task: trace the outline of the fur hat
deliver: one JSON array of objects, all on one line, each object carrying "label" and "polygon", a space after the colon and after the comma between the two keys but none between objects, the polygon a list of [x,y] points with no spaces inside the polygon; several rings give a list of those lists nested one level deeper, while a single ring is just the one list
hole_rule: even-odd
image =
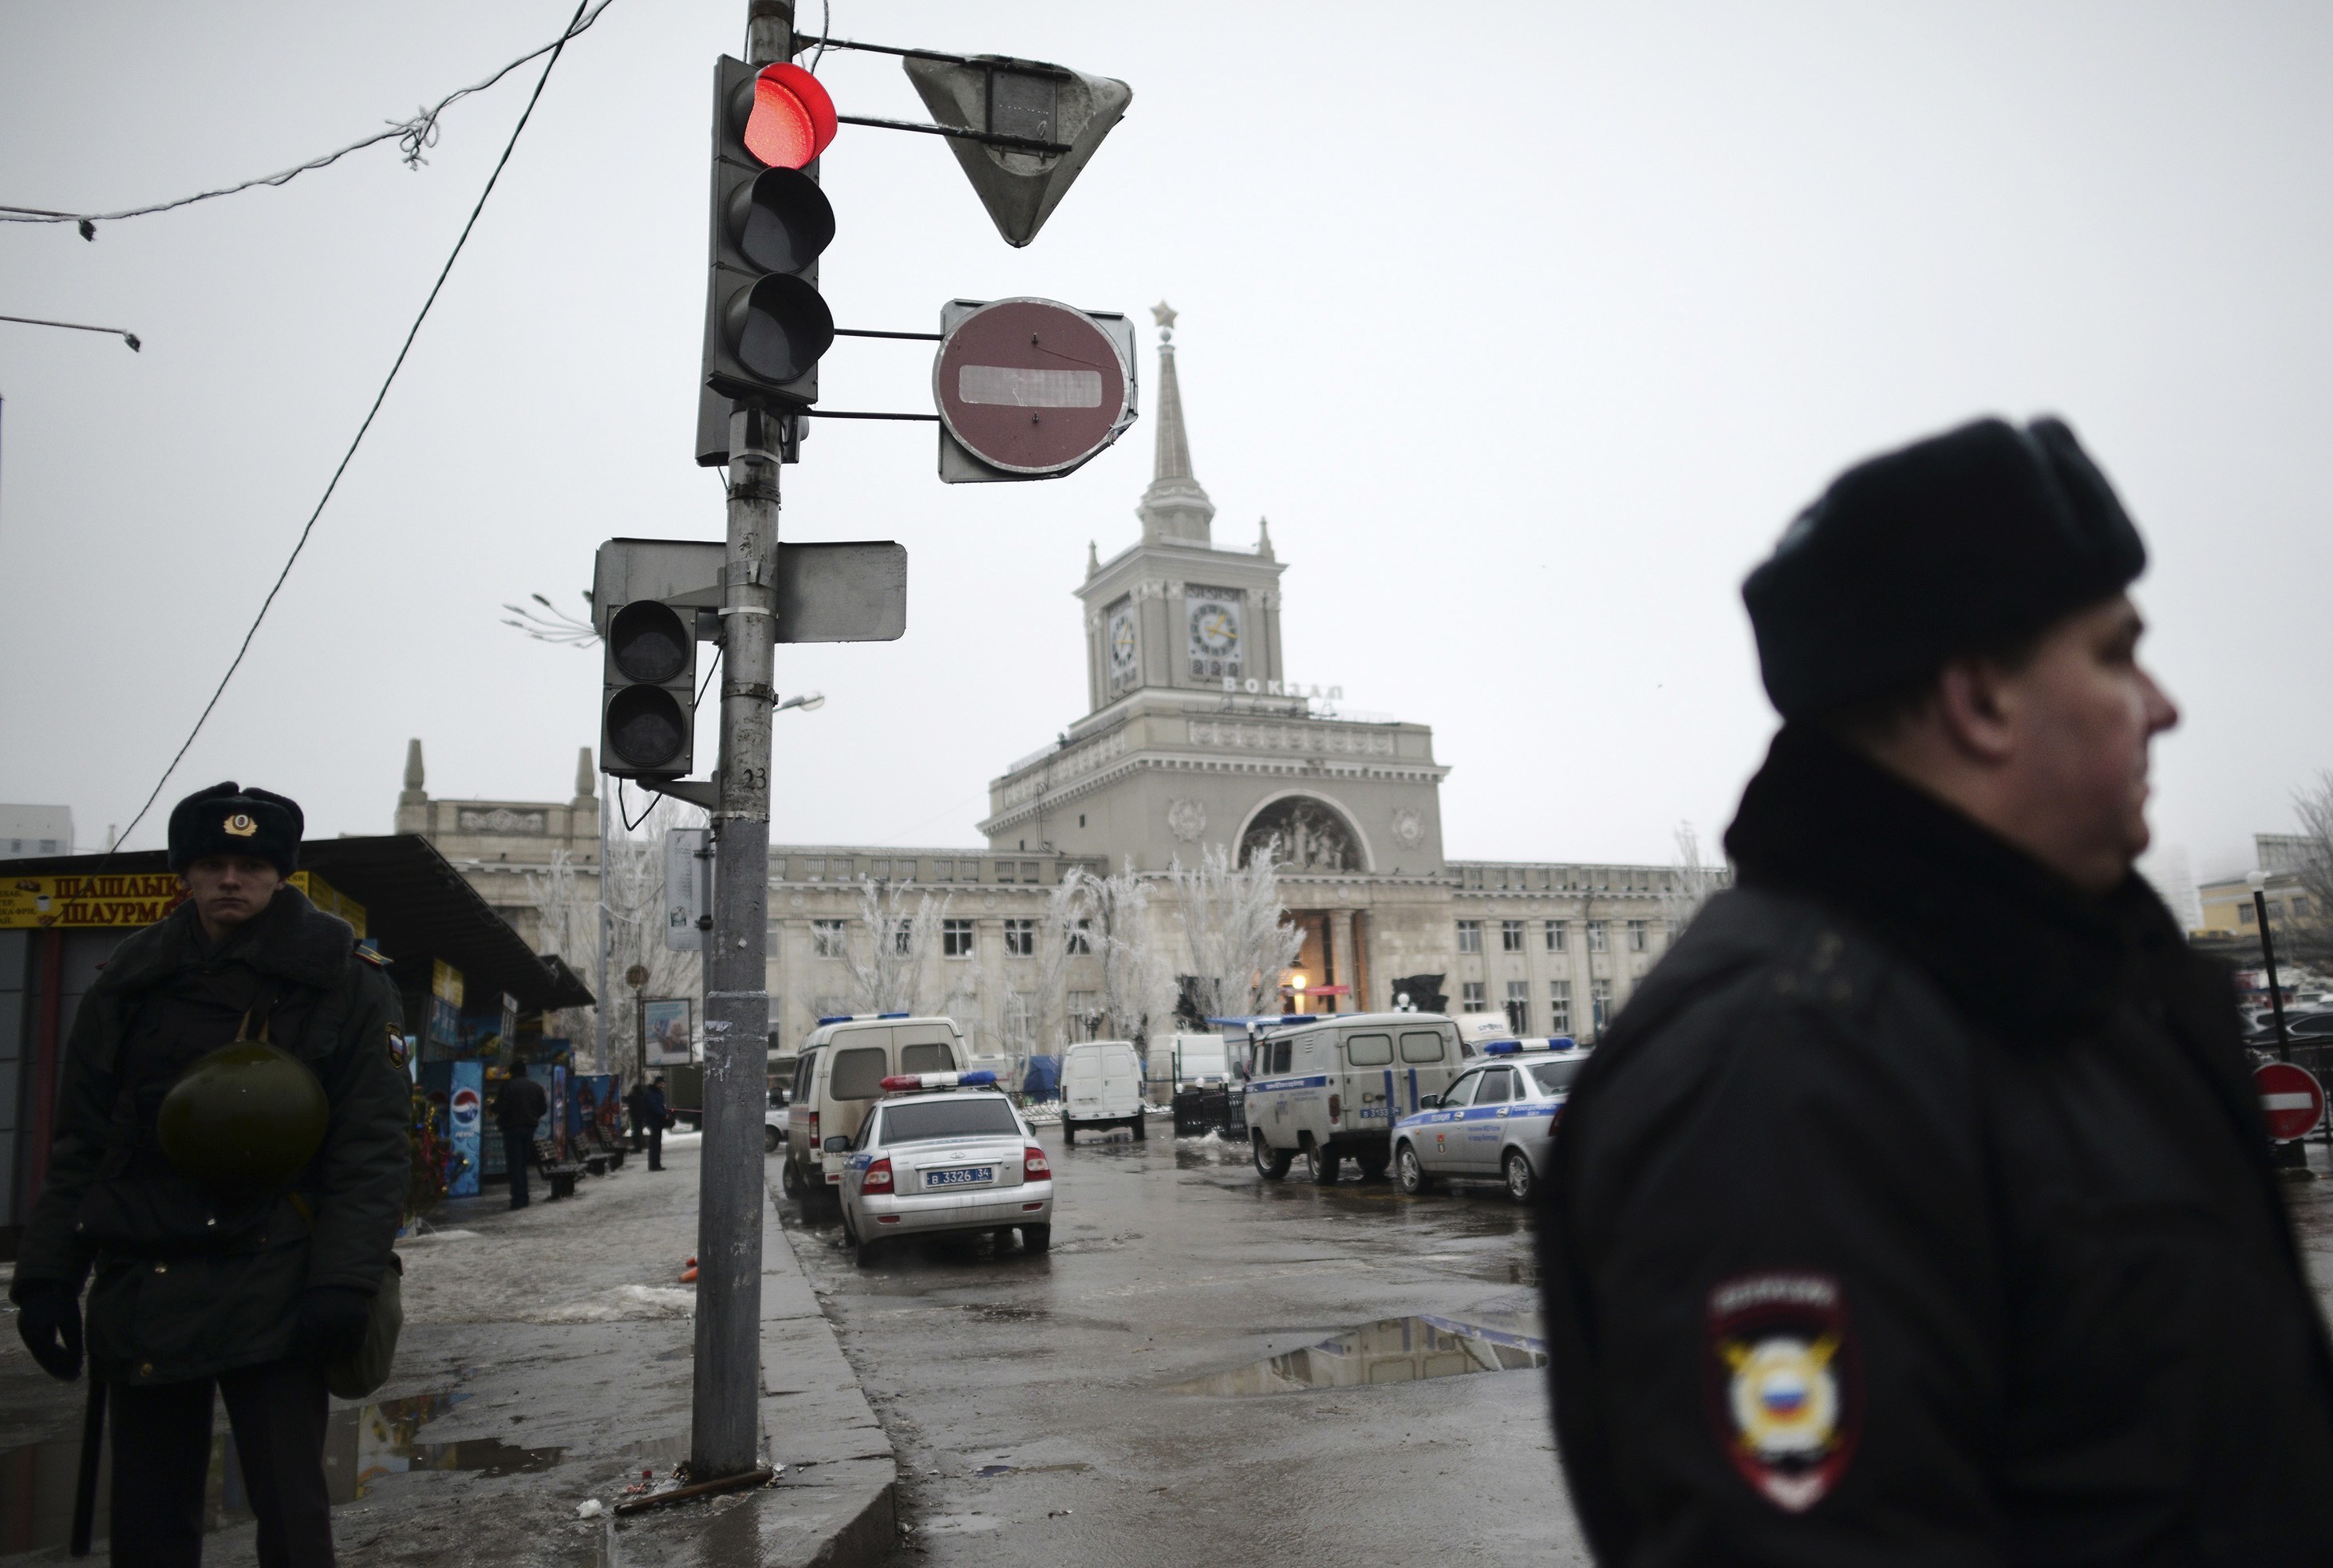
[{"label": "fur hat", "polygon": [[287,878],[296,870],[305,821],[299,804],[287,797],[257,788],[246,789],[229,780],[183,798],[172,811],[168,833],[168,867],[178,873],[197,861],[215,856],[245,856],[270,861]]},{"label": "fur hat", "polygon": [[1864,461],[1842,474],[1786,530],[1771,558],[1752,572],[1743,587],[1768,694],[1785,720],[1810,717],[1917,682],[1954,657],[2000,649],[2123,589],[2145,568],[2145,545],[2108,483],[2062,420],[2045,417],[2021,429],[1999,418],[1984,419]]}]

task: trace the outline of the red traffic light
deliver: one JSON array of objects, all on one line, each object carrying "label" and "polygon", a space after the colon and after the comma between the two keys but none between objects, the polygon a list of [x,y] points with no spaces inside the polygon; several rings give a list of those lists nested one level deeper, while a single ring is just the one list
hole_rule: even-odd
[{"label": "red traffic light", "polygon": [[782,62],[762,68],[754,79],[753,102],[742,137],[745,149],[768,168],[802,168],[832,143],[838,130],[837,111],[826,89],[806,69]]}]

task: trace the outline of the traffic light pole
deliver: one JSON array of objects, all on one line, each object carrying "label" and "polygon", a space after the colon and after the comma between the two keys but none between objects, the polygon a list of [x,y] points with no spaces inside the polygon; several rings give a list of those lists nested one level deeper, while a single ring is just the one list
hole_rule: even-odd
[{"label": "traffic light pole", "polygon": [[[741,404],[731,419],[726,539],[720,611],[723,657],[711,954],[706,979],[706,1051],[690,1477],[695,1483],[746,1475],[759,1468],[760,1317],[763,1205],[763,1137],[769,1004],[765,964],[780,467],[778,416]],[[755,66],[788,60],[792,50],[792,0],[749,0],[747,58]]]}]

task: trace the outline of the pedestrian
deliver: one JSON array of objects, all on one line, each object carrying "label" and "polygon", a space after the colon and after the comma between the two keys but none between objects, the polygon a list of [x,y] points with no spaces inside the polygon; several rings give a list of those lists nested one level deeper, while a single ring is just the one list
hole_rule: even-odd
[{"label": "pedestrian", "polygon": [[623,1101],[629,1118],[629,1127],[630,1152],[640,1153],[646,1146],[647,1097],[648,1085],[637,1082],[627,1092]]},{"label": "pedestrian", "polygon": [[2133,863],[2146,846],[2148,746],[2178,715],[2134,653],[2143,625],[2127,593],[2146,552],[2115,493],[2063,422],[1984,420],[1848,469],[1791,527],[1743,588],[1768,692],[1784,721],[1725,838],[1739,885],[1713,898],[1638,989],[1579,1078],[1559,1129],[1541,1237],[1558,1445],[1587,1538],[1601,1563],[2301,1563],[2333,1551],[2333,1361],[2286,1215],[2225,973],[2197,957]]},{"label": "pedestrian", "polygon": [[496,1097],[493,1111],[504,1140],[505,1164],[510,1181],[510,1209],[523,1208],[530,1203],[528,1174],[533,1159],[535,1133],[549,1108],[547,1092],[528,1076],[527,1064],[520,1059],[512,1063],[510,1074]]},{"label": "pedestrian", "polygon": [[649,1159],[648,1169],[661,1170],[661,1142],[664,1130],[675,1121],[668,1110],[662,1075],[650,1078],[644,1095],[644,1106]]},{"label": "pedestrian", "polygon": [[[288,797],[226,782],[185,798],[169,817],[168,863],[184,886],[184,902],[117,947],[81,1003],[66,1050],[47,1176],[24,1231],[11,1288],[24,1340],[43,1369],[69,1381],[81,1371],[84,1280],[89,1373],[104,1386],[111,1435],[110,1552],[113,1563],[172,1568],[200,1563],[216,1393],[224,1400],[256,1525],[256,1560],[266,1568],[312,1568],[334,1562],[325,1467],[328,1365],[358,1351],[391,1259],[409,1171],[409,1081],[397,994],[347,923],[320,911],[284,880],[296,871],[304,814]],[[232,1142],[206,1135],[224,1117],[244,1118]]]}]

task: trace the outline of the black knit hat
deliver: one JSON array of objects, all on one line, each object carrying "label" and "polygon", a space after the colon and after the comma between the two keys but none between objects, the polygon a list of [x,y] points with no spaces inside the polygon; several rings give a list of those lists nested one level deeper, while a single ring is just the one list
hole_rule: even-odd
[{"label": "black knit hat", "polygon": [[197,861],[213,856],[243,856],[269,861],[287,878],[296,870],[305,821],[300,806],[290,798],[261,789],[245,789],[230,780],[183,798],[172,811],[168,834],[168,867],[178,872]]},{"label": "black knit hat", "polygon": [[2043,417],[2023,429],[1991,418],[1865,461],[1845,472],[1786,530],[1772,556],[1752,572],[1743,587],[1769,696],[1786,720],[1812,717],[1915,683],[1956,656],[2002,649],[2119,591],[2144,570],[2145,546],[2110,486],[2062,420]]}]

